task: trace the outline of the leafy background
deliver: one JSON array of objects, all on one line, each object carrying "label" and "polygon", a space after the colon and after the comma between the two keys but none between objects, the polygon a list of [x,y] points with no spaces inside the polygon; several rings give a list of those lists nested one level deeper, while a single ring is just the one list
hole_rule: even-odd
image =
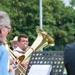
[{"label": "leafy background", "polygon": [[[45,47],[44,50],[63,50],[65,45],[74,41],[75,39],[75,11],[73,7],[75,6],[75,1],[73,0],[71,0],[70,5],[71,6],[65,6],[65,3],[64,5],[63,0],[42,0],[43,14],[43,30],[44,30],[53,38],[55,42],[55,46],[54,47],[48,46]],[[39,21],[40,23],[39,7],[39,0],[3,0],[1,1],[0,2],[0,10],[6,11],[9,15],[11,20],[12,30],[12,31],[11,35],[7,37],[8,41],[9,41],[14,38],[14,36],[18,35],[22,33],[24,33],[28,35],[29,39],[29,45],[31,45],[35,40],[37,36],[36,29],[41,27],[38,26],[40,25]]]}]

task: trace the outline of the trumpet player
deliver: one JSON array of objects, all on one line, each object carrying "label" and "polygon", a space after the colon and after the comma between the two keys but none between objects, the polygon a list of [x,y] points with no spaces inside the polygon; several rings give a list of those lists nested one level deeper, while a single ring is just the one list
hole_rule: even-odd
[{"label": "trumpet player", "polygon": [[12,66],[8,66],[8,51],[4,45],[3,43],[5,40],[5,39],[11,28],[10,21],[10,19],[7,13],[3,11],[0,11],[0,75],[14,75],[14,68],[13,70]]},{"label": "trumpet player", "polygon": [[[14,54],[18,55],[19,56],[24,55],[27,50],[28,50],[29,46],[28,47],[29,43],[29,40],[27,35],[25,34],[20,34],[18,37],[18,44],[17,48],[16,48],[13,50]],[[21,63],[21,64],[23,67],[27,67],[28,66],[28,62],[30,61],[27,60],[23,60]],[[11,65],[13,63],[14,65],[15,60],[13,59],[11,59]]]}]

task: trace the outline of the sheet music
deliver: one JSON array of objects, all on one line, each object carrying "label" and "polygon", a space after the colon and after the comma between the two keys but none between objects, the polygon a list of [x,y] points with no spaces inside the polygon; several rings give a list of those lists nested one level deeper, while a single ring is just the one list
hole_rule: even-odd
[{"label": "sheet music", "polygon": [[29,75],[50,75],[50,73],[52,69],[52,65],[32,65],[28,74]]}]

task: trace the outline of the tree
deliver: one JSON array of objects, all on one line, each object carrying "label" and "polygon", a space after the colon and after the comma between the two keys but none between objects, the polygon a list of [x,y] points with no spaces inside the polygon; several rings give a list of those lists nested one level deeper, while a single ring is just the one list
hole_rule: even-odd
[{"label": "tree", "polygon": [[[43,7],[43,28],[46,32],[50,34],[50,36],[54,38],[55,42],[55,46],[51,48],[50,46],[50,48],[54,50],[62,50],[64,48],[65,44],[73,42],[75,40],[74,36],[75,37],[75,11],[73,8],[74,7],[69,6],[65,6],[65,4],[61,1],[63,0],[42,0],[43,2],[42,1]],[[20,35],[18,34],[24,33],[28,35],[30,43],[30,45],[33,43],[36,38],[38,33],[36,33],[36,29],[39,28],[39,19],[40,21],[39,12],[39,0],[38,1],[36,0],[31,1],[33,0],[4,0],[0,2],[0,10],[3,10],[7,12],[10,16],[12,23],[12,25],[11,23],[13,29],[12,30],[12,35],[10,36],[8,36],[8,40],[10,40],[16,35]]]},{"label": "tree", "polygon": [[70,3],[71,6],[74,7],[75,7],[75,0],[71,0]]}]

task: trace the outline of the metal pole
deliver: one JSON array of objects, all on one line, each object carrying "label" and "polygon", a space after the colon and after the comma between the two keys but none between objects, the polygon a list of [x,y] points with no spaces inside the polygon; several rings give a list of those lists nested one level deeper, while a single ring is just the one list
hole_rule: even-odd
[{"label": "metal pole", "polygon": [[[42,22],[42,0],[40,0],[40,29],[43,29]],[[43,48],[40,50],[43,51]]]},{"label": "metal pole", "polygon": [[40,29],[43,29],[42,22],[42,0],[40,0]]}]

